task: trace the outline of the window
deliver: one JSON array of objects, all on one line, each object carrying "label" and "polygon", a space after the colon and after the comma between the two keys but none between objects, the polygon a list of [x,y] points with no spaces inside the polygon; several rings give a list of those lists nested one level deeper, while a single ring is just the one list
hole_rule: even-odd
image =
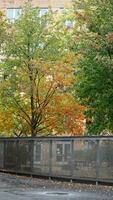
[{"label": "window", "polygon": [[71,154],[71,147],[70,143],[58,143],[60,144],[56,144],[56,161],[59,162],[68,162],[69,159]]},{"label": "window", "polygon": [[19,17],[21,13],[21,9],[19,8],[8,8],[7,11],[7,17],[10,21],[14,21],[14,20],[19,18],[17,17]]},{"label": "window", "polygon": [[48,12],[48,8],[41,8],[40,11],[40,16],[46,15],[45,14]]}]

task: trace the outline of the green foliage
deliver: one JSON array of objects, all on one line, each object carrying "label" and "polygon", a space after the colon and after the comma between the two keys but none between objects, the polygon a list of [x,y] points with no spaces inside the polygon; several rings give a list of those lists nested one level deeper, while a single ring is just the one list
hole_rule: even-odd
[{"label": "green foliage", "polygon": [[2,12],[0,10],[0,52],[1,50],[1,46],[6,38],[6,32],[7,22]]},{"label": "green foliage", "polygon": [[85,0],[77,3],[75,0],[75,17],[77,21],[74,31],[73,35],[73,39],[71,48],[78,56],[78,61],[76,64],[76,74],[75,91],[75,95],[77,95],[80,102],[87,107],[86,116],[91,122],[87,124],[88,126],[88,134],[100,134],[104,131],[113,131],[113,2],[110,0],[92,0],[94,1],[89,0],[85,1]]}]

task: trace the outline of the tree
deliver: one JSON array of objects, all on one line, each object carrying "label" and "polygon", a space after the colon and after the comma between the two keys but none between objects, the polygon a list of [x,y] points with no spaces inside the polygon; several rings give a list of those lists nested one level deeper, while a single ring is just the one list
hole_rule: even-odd
[{"label": "tree", "polygon": [[113,130],[113,28],[112,30],[113,24],[113,2],[110,0],[91,0],[85,1],[85,0],[81,2],[76,0],[74,5],[75,13],[75,17],[77,22],[75,25],[73,36],[73,40],[70,48],[74,51],[78,58],[78,62],[76,64],[76,70],[75,95],[77,95],[80,103],[87,107],[86,115],[87,119],[88,130],[88,134],[101,134],[106,131],[111,133]]},{"label": "tree", "polygon": [[[68,44],[68,39],[71,35],[71,31],[67,31],[67,29],[64,25],[64,19],[62,18],[60,19],[53,15],[51,9],[47,15],[40,16],[40,10],[32,8],[28,3],[23,9],[22,13],[19,19],[9,25],[8,30],[8,36],[7,41],[5,45],[4,55],[4,59],[2,63],[2,67],[4,74],[3,79],[0,86],[0,93],[2,105],[6,111],[13,110],[11,115],[12,121],[12,130],[17,136],[26,135],[35,136],[39,133],[46,129],[49,131],[50,123],[50,112],[52,109],[52,102],[56,103],[55,99],[61,94],[65,102],[64,94],[65,90],[69,92],[70,88],[72,84],[72,77],[73,73],[72,71],[71,64],[74,58],[72,53],[69,53]],[[68,94],[69,98],[73,98]],[[74,119],[75,117],[73,113]],[[69,105],[68,108],[69,111]]]},{"label": "tree", "polygon": [[71,89],[74,81],[73,70],[72,66],[75,58],[72,52],[69,51],[68,44],[72,31],[67,29],[64,25],[65,18],[63,15],[59,18],[55,15],[56,20],[54,20],[54,15],[52,15],[51,11],[47,14],[41,17],[39,16],[40,10],[32,9],[28,4],[24,9],[20,18],[8,27],[8,35],[4,53],[4,62],[2,62],[3,79],[0,86],[1,102],[2,113],[4,114],[0,121],[5,121],[7,117],[5,130],[0,124],[0,130],[5,133],[9,128],[11,136],[12,131],[16,136],[28,135],[35,136],[38,134],[46,135],[45,134],[82,134],[84,130],[84,117],[83,113],[84,107],[75,102],[73,98]]}]

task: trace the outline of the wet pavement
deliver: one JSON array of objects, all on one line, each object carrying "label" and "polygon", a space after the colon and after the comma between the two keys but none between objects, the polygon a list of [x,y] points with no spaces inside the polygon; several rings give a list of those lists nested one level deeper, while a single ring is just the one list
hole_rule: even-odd
[{"label": "wet pavement", "polygon": [[32,190],[33,191],[28,190],[24,191],[21,189],[16,190],[14,189],[7,189],[9,190],[4,190],[0,191],[0,199],[3,200],[36,200],[69,200],[102,200],[112,200],[113,198],[113,197],[110,197],[103,195],[95,193],[88,192],[66,191],[60,191],[56,190],[56,191],[48,190],[44,191],[42,190],[38,190],[38,189],[34,191]]},{"label": "wet pavement", "polygon": [[59,189],[39,187],[35,187],[35,188],[30,186],[30,188],[26,183],[25,185],[25,181],[17,178],[11,178],[10,176],[8,177],[2,174],[2,176],[0,176],[0,200],[113,200],[113,191],[109,192],[103,190],[103,191],[96,189],[98,190],[92,191],[87,189],[86,191],[78,189],[69,189],[67,188]]}]

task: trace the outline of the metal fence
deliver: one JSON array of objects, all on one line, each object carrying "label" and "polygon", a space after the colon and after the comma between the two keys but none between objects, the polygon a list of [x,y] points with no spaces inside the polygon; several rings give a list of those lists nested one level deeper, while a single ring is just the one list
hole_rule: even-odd
[{"label": "metal fence", "polygon": [[113,182],[113,137],[106,137],[48,137],[40,138],[42,137],[34,138],[0,138],[0,170],[25,174],[29,174],[45,176],[54,177],[59,177],[80,180],[84,180],[102,182]]}]

